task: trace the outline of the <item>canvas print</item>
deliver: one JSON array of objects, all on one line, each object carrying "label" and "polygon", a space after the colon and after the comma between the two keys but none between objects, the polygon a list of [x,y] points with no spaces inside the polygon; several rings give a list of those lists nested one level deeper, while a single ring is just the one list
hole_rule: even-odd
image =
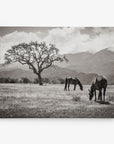
[{"label": "canvas print", "polygon": [[114,118],[114,27],[25,27],[15,27],[17,26],[9,27],[5,27],[1,26],[0,29],[0,118]]}]

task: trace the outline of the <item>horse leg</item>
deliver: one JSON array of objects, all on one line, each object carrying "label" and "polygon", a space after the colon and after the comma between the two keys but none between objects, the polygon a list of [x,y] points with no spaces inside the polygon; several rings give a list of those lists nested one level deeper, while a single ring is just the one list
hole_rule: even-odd
[{"label": "horse leg", "polygon": [[106,89],[105,87],[103,93],[104,101],[105,103],[105,97]]},{"label": "horse leg", "polygon": [[102,89],[99,91],[100,95],[100,101],[102,101]]},{"label": "horse leg", "polygon": [[70,83],[68,83],[68,90],[71,90],[69,89],[70,87]]},{"label": "horse leg", "polygon": [[67,90],[67,77],[65,80],[65,85],[64,90]]},{"label": "horse leg", "polygon": [[94,93],[95,93],[95,102],[96,100],[96,89]]},{"label": "horse leg", "polygon": [[99,90],[98,99],[99,101],[100,99],[100,92]]},{"label": "horse leg", "polygon": [[98,100],[99,99],[101,102],[102,100],[102,90],[99,90]]},{"label": "horse leg", "polygon": [[76,88],[76,84],[74,84],[74,91]]},{"label": "horse leg", "polygon": [[102,89],[101,91],[101,102],[102,100]]}]

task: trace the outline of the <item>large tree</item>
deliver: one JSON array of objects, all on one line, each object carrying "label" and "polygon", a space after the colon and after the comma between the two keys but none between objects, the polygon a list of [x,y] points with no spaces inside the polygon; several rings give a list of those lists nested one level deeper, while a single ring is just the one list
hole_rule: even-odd
[{"label": "large tree", "polygon": [[32,69],[34,73],[38,76],[39,84],[42,85],[43,85],[41,73],[46,69],[53,65],[55,61],[58,61],[63,62],[61,61],[66,60],[66,58],[59,55],[58,52],[59,52],[58,48],[54,47],[56,46],[52,44],[46,45],[46,43],[44,42],[38,43],[37,41],[35,42],[30,42],[29,44],[25,43],[17,44],[19,45],[12,46],[12,48],[8,50],[7,51],[5,54],[5,63],[7,64],[15,62],[18,62],[22,64],[23,65],[28,65],[30,70],[31,69]]}]

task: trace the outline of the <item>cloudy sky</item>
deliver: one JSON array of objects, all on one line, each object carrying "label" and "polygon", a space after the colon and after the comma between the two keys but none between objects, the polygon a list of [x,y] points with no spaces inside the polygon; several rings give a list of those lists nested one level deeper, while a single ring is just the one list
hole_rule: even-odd
[{"label": "cloudy sky", "polygon": [[0,27],[0,63],[2,63],[4,58],[4,54],[6,51],[6,50],[11,48],[11,46],[24,42],[28,43],[32,41],[40,41],[38,42],[44,41],[48,43],[52,43],[56,45],[57,48],[59,48],[61,54],[68,53],[73,53],[84,52],[86,51],[94,53],[100,50],[107,48],[114,50],[114,27],[89,27],[44,27]]}]

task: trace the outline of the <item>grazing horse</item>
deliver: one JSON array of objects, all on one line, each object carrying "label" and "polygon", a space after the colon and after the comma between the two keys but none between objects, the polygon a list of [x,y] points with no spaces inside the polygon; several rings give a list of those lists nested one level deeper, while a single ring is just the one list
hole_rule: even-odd
[{"label": "grazing horse", "polygon": [[94,79],[93,79],[89,92],[89,100],[93,100],[92,99],[95,94],[95,102],[96,100],[96,90],[100,91],[99,92],[98,96],[98,100],[102,101],[102,88],[103,90],[104,102],[105,100],[105,94],[107,86],[107,78],[104,76],[98,76]]},{"label": "grazing horse", "polygon": [[69,91],[70,89],[69,90],[70,84],[74,84],[74,91],[76,88],[77,83],[80,87],[80,90],[83,90],[83,87],[81,83],[78,78],[74,78],[68,77],[65,79],[65,85],[64,90],[67,90],[67,86]]}]

